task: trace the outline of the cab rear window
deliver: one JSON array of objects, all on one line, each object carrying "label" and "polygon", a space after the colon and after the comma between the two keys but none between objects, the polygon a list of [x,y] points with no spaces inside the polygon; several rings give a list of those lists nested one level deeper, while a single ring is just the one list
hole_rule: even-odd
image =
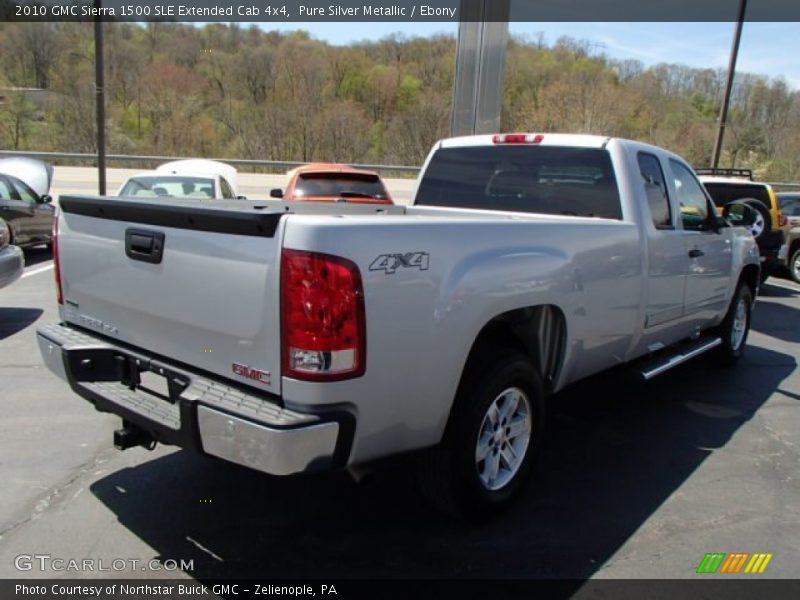
[{"label": "cab rear window", "polygon": [[435,152],[420,183],[415,202],[419,205],[595,217],[614,219],[622,219],[621,203],[614,171],[608,151],[602,149],[521,145],[517,146],[492,146],[441,148]]},{"label": "cab rear window", "polygon": [[381,181],[377,175],[354,173],[338,173],[314,173],[304,174],[299,177],[294,192],[295,196],[328,196],[363,197],[381,199],[387,198],[387,194]]}]

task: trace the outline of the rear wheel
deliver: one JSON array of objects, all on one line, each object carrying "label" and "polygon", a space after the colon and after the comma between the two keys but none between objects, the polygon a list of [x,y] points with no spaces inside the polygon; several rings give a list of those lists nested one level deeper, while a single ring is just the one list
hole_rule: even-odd
[{"label": "rear wheel", "polygon": [[716,348],[716,356],[722,364],[733,364],[742,356],[750,327],[753,296],[751,288],[744,283],[740,283],[725,318],[719,327],[718,332],[722,340],[722,344]]},{"label": "rear wheel", "polygon": [[467,375],[461,385],[441,444],[425,453],[420,463],[419,476],[422,491],[437,508],[458,518],[469,519],[485,517],[508,506],[521,490],[541,443],[544,423],[544,392],[540,377],[528,359],[522,354],[502,349],[481,352],[479,359],[470,361],[475,370]]},{"label": "rear wheel", "polygon": [[792,280],[800,284],[800,248],[797,248],[792,255],[789,261],[789,273]]}]

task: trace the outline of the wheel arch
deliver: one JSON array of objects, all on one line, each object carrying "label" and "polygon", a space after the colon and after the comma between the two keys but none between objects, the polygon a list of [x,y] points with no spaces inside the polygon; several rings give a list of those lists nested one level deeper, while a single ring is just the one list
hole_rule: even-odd
[{"label": "wheel arch", "polygon": [[469,352],[461,377],[461,383],[467,374],[471,372],[475,362],[488,347],[501,347],[517,351],[529,358],[538,371],[548,392],[552,390],[559,375],[565,354],[567,332],[566,319],[562,310],[551,303],[515,309],[495,316],[484,325],[474,340]]},{"label": "wheel arch", "polygon": [[792,241],[788,249],[787,260],[790,260],[796,251],[800,250],[800,236]]},{"label": "wheel arch", "polygon": [[740,274],[738,283],[737,284],[737,288],[742,282],[749,286],[754,298],[759,285],[759,280],[760,270],[758,266],[754,264],[746,264],[743,268]]}]

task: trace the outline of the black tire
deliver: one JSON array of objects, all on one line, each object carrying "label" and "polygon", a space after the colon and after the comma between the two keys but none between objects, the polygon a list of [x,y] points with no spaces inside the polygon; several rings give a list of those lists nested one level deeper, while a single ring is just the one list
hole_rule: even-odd
[{"label": "black tire", "polygon": [[[723,341],[715,350],[715,357],[720,364],[729,365],[739,360],[743,354],[751,322],[751,314],[753,302],[753,294],[751,289],[746,283],[740,283],[737,289],[724,320],[716,331]],[[740,324],[740,319],[737,313],[741,303],[744,303],[744,316],[745,320],[743,332],[734,335]]]},{"label": "black tire", "polygon": [[791,279],[797,283],[800,283],[800,247],[793,252],[793,253],[788,263],[788,268],[789,274]]},{"label": "black tire", "polygon": [[[517,352],[495,347],[488,347],[468,364],[465,377],[459,388],[442,442],[421,456],[418,473],[421,490],[428,500],[441,511],[462,520],[478,520],[499,512],[508,507],[521,490],[541,446],[545,419],[545,395],[540,376],[527,357]],[[514,472],[505,458],[497,457],[494,464],[506,466],[508,480],[496,489],[490,489],[483,481],[476,455],[481,431],[496,446],[494,456],[501,443],[486,430],[489,409],[502,398],[514,396],[502,395],[510,390],[522,391],[520,406],[528,406],[530,419],[530,433],[525,447],[520,454],[501,454],[505,456],[522,456]],[[517,415],[515,421],[519,422],[524,416]],[[504,451],[511,450],[502,442]],[[484,460],[484,471],[489,466]]]}]

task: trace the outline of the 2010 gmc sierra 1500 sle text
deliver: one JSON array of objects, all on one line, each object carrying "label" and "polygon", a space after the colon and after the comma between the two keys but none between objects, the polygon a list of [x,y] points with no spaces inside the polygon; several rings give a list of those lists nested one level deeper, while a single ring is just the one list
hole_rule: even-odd
[{"label": "2010 gmc sierra 1500 sle text", "polygon": [[650,145],[615,138],[554,134],[505,134],[447,139],[435,144],[421,172],[413,204],[408,206],[112,198],[62,196],[55,240],[56,272],[61,322],[38,329],[39,344],[47,365],[97,408],[123,417],[114,439],[119,448],[158,441],[189,448],[276,475],[324,469],[354,468],[393,454],[421,449],[420,475],[423,491],[441,508],[470,518],[506,505],[520,489],[542,439],[545,399],[567,384],[619,364],[632,364],[646,380],[708,349],[730,363],[743,353],[759,279],[759,255],[751,234],[720,217],[690,167],[679,156]]}]

